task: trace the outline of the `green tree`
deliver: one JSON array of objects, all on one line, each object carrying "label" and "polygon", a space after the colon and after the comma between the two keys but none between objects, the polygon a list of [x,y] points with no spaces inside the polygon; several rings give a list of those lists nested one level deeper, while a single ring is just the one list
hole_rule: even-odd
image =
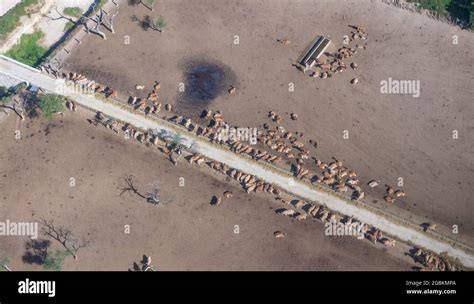
[{"label": "green tree", "polygon": [[47,49],[43,47],[38,44],[40,40],[44,37],[44,32],[39,31],[29,34],[23,34],[20,38],[19,43],[13,45],[11,49],[7,51],[6,55],[16,60],[28,65],[32,66],[36,66],[40,64],[47,51]]},{"label": "green tree", "polygon": [[68,16],[73,17],[74,17],[78,18],[82,16],[83,12],[81,8],[77,7],[66,7],[65,9],[64,7],[63,13]]},{"label": "green tree", "polygon": [[6,270],[7,271],[11,271],[11,270],[8,266],[9,261],[8,257],[0,256],[0,271]]},{"label": "green tree", "polygon": [[161,32],[163,32],[167,24],[166,23],[165,19],[161,15],[155,20],[154,24],[157,30]]},{"label": "green tree", "polygon": [[451,1],[452,0],[410,0],[410,2],[414,2],[419,3],[422,8],[428,9],[436,12],[441,15],[445,15],[447,7]]},{"label": "green tree", "polygon": [[64,30],[67,31],[71,30],[74,26],[75,24],[70,21],[68,21],[65,25],[65,26]]},{"label": "green tree", "polygon": [[0,86],[0,104],[5,105],[7,103],[10,96],[9,97],[9,91],[6,87],[2,86]]},{"label": "green tree", "polygon": [[441,15],[446,15],[448,12],[450,16],[466,22],[473,28],[474,26],[474,1],[470,0],[408,0],[408,2],[419,3],[420,7],[434,11]]},{"label": "green tree", "polygon": [[46,270],[57,271],[61,271],[65,258],[71,254],[67,251],[56,250],[54,253],[48,252],[46,257],[43,263],[43,269]]},{"label": "green tree", "polygon": [[452,17],[454,17],[464,21],[468,22],[472,29],[473,27],[474,29],[474,1],[468,0],[451,0],[451,1],[448,7],[448,10]]},{"label": "green tree", "polygon": [[39,99],[39,106],[42,111],[44,117],[48,120],[52,118],[53,114],[54,114],[63,110],[64,104],[64,99],[62,96],[55,94],[44,94],[46,95],[42,95]]}]

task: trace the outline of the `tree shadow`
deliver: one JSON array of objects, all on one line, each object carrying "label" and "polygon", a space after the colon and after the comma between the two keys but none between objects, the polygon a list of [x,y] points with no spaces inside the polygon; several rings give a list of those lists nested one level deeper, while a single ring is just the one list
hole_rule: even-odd
[{"label": "tree shadow", "polygon": [[136,272],[141,271],[141,267],[135,262],[133,262],[133,264],[132,268],[127,269],[130,271]]},{"label": "tree shadow", "polygon": [[25,252],[22,257],[22,261],[27,264],[35,264],[39,265],[43,264],[46,258],[48,249],[51,245],[51,241],[47,240],[40,239],[34,240],[30,239],[25,242]]},{"label": "tree shadow", "polygon": [[144,16],[143,19],[141,19],[136,15],[132,15],[130,18],[132,22],[137,23],[140,27],[142,30],[147,31],[151,29],[152,29],[153,22],[150,16],[148,15]]},{"label": "tree shadow", "polygon": [[23,106],[24,104],[24,109],[26,113],[26,116],[30,119],[37,118],[39,115],[38,111],[37,111],[39,99],[37,95],[30,92],[25,91],[20,94],[20,99],[21,97],[24,101]]},{"label": "tree shadow", "polygon": [[473,17],[474,19],[474,7],[470,2],[472,1],[468,0],[452,0],[446,8],[450,15],[455,18],[459,19],[463,22],[463,26],[467,27],[470,23],[472,27],[474,23],[472,19]]},{"label": "tree shadow", "polygon": [[127,4],[130,6],[135,6],[139,5],[141,1],[139,0],[127,0]]}]

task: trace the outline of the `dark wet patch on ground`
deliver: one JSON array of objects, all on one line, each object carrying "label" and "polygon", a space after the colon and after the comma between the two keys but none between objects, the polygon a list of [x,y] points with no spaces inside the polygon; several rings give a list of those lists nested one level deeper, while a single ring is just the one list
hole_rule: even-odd
[{"label": "dark wet patch on ground", "polygon": [[235,76],[233,72],[229,67],[222,63],[214,60],[204,59],[190,59],[183,63],[180,68],[182,69],[184,76],[184,92],[181,92],[178,96],[176,107],[177,112],[188,117],[194,117],[198,116],[203,108],[208,108],[213,102],[217,98],[222,94],[225,94],[230,87],[234,85],[235,80]]}]

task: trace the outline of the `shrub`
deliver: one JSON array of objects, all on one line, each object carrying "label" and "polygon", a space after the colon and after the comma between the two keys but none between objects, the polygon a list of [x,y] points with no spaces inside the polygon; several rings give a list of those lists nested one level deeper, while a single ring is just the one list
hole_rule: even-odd
[{"label": "shrub", "polygon": [[67,251],[64,251],[58,250],[53,253],[48,252],[46,257],[43,263],[43,269],[45,270],[60,271],[65,258],[71,254]]},{"label": "shrub", "polygon": [[66,7],[65,9],[64,7],[63,13],[68,16],[73,17],[74,17],[78,18],[82,16],[83,12],[81,8],[77,7]]},{"label": "shrub", "polygon": [[73,28],[75,24],[69,21],[68,21],[65,26],[65,31],[68,31],[72,29]]},{"label": "shrub", "polygon": [[44,94],[46,95],[42,95],[39,99],[39,106],[41,109],[44,117],[48,120],[52,118],[53,114],[54,114],[63,110],[64,104],[63,105],[64,100],[62,96],[55,94]]},{"label": "shrub", "polygon": [[30,34],[23,34],[20,39],[19,43],[14,45],[6,54],[8,56],[16,60],[31,66],[36,66],[41,63],[42,58],[43,58],[47,51],[47,49],[38,45],[38,41],[45,35],[41,31]]}]

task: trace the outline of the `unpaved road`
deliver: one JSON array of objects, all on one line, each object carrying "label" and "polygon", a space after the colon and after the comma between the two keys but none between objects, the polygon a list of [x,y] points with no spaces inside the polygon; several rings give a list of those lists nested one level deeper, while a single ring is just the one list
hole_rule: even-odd
[{"label": "unpaved road", "polygon": [[[191,134],[182,132],[183,144],[192,145],[195,151],[207,157],[226,164],[231,167],[252,174],[289,192],[309,200],[316,201],[326,204],[328,208],[357,218],[361,221],[374,226],[398,238],[426,248],[438,253],[446,252],[451,256],[457,258],[467,267],[474,268],[474,256],[460,249],[438,240],[432,238],[414,229],[397,224],[366,209],[360,208],[334,196],[315,190],[308,185],[295,181],[289,184],[289,176],[284,174],[271,171],[264,166],[252,160],[243,158],[231,152],[219,148]],[[152,120],[140,115],[131,113],[116,106],[102,101],[93,96],[74,93],[67,93],[63,95],[75,100],[80,104],[146,130],[154,130],[171,134],[175,133],[174,128],[165,122],[157,120]],[[58,87],[65,81],[55,80],[32,69],[26,67],[2,56],[0,60],[0,71],[37,85],[47,91],[56,92]]]}]

